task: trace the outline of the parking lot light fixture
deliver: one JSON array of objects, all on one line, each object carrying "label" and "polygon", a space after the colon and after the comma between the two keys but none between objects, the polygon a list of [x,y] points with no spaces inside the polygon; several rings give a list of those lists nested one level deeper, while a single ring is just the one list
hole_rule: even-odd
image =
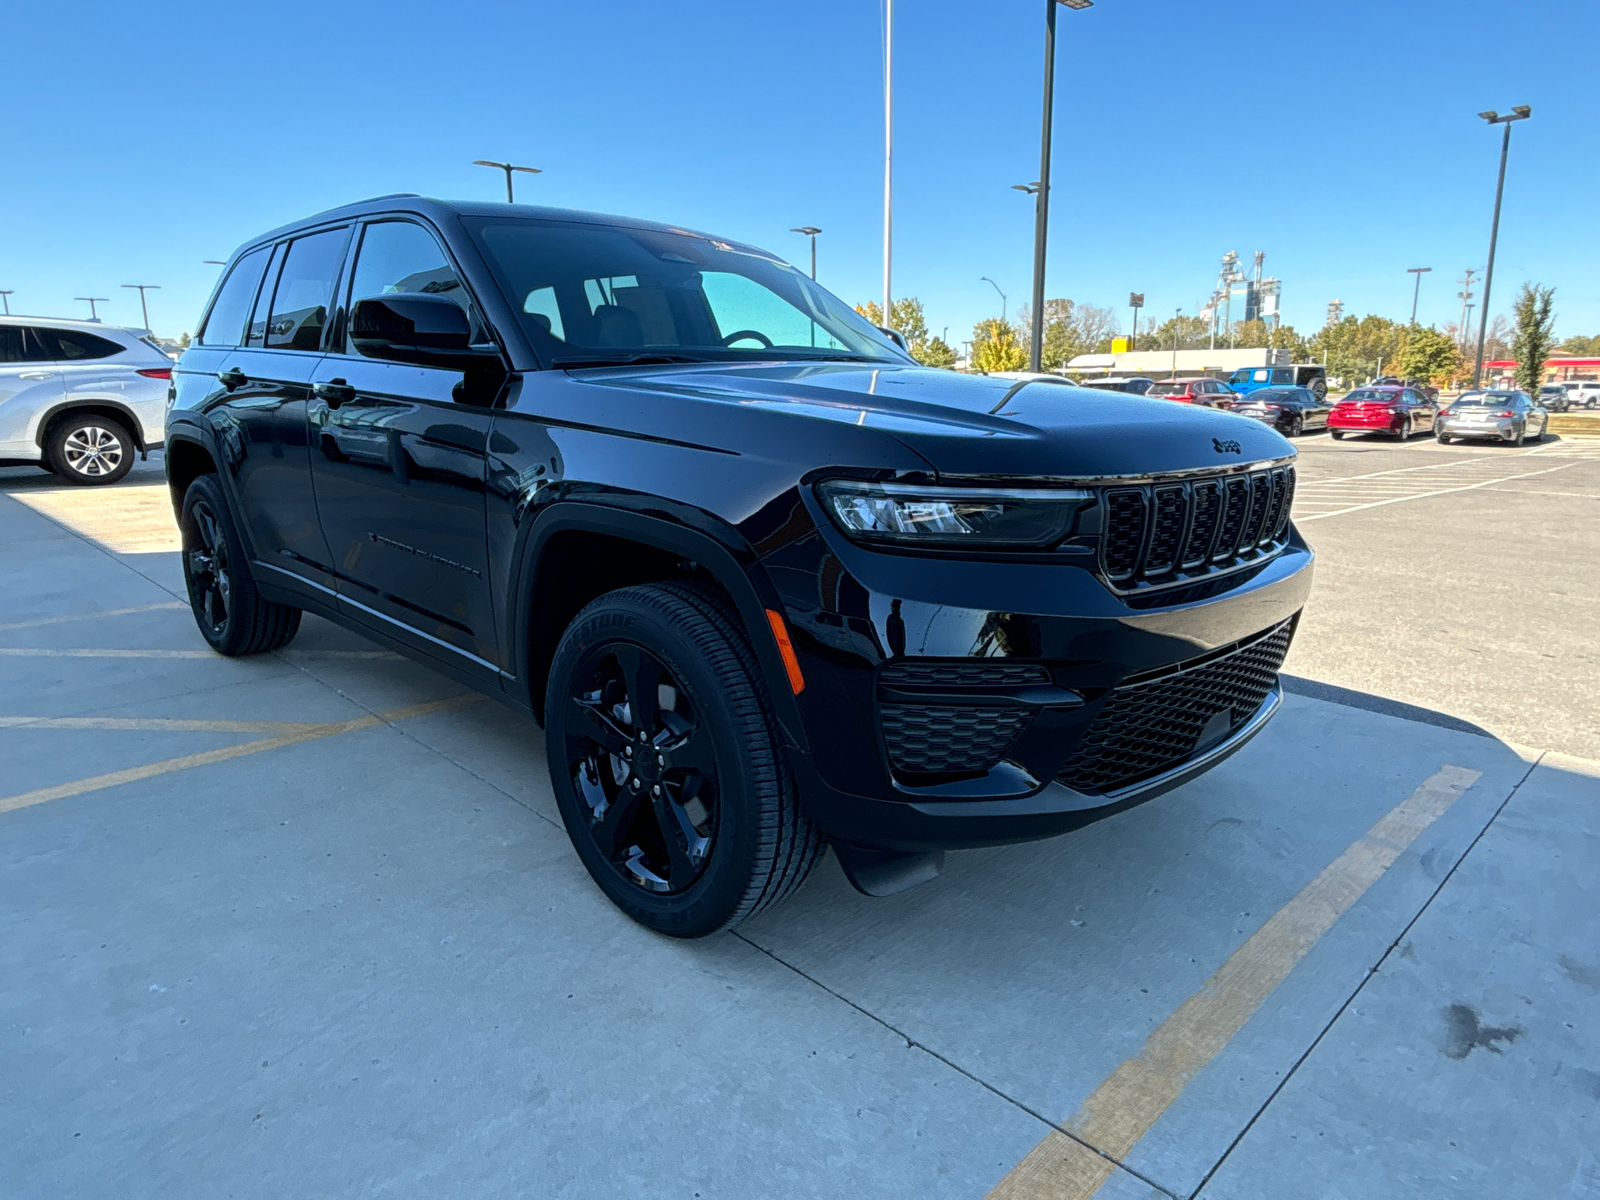
[{"label": "parking lot light fixture", "polygon": [[1503,124],[1504,128],[1488,256],[1485,272],[1480,312],[1480,327],[1471,386],[1475,389],[1480,385],[1489,313],[1490,295],[1510,138],[1512,123],[1531,117],[1531,106],[1515,106],[1509,114],[1502,115],[1492,110],[1479,113],[1480,117],[1491,125]]},{"label": "parking lot light fixture", "polygon": [[140,293],[142,318],[146,332],[151,332],[151,327],[148,318],[146,295],[146,290],[159,290],[160,285],[148,285],[126,284],[121,286],[125,288],[137,289]]},{"label": "parking lot light fixture", "polygon": [[820,228],[812,226],[792,228],[790,231],[806,236],[810,239],[811,265],[811,278],[815,281],[817,276],[816,255],[816,236],[822,232]]},{"label": "parking lot light fixture", "polygon": [[542,173],[540,169],[524,166],[515,165],[508,162],[500,162],[489,160],[474,160],[473,165],[495,168],[504,171],[506,184],[507,203],[514,203],[514,198],[512,176],[514,172],[528,173],[533,174]]},{"label": "parking lot light fixture", "polygon": [[91,306],[91,321],[99,321],[96,304],[100,302],[109,302],[109,298],[85,297],[77,297],[74,299],[88,302]]},{"label": "parking lot light fixture", "polygon": [[1040,178],[1036,185],[1036,215],[1030,356],[1030,371],[1039,372],[1041,368],[1047,232],[1050,179],[1055,51],[1056,7],[1058,3],[1075,10],[1088,9],[1095,0],[1046,0],[1046,28]]},{"label": "parking lot light fixture", "polygon": [[990,282],[992,286],[1000,296],[1002,300],[1002,323],[1004,323],[1006,318],[1007,304],[1007,299],[1006,295],[993,280],[988,277],[980,277],[980,281]]},{"label": "parking lot light fixture", "polygon": [[8,289],[0,289],[0,304],[4,304],[4,315],[10,315],[9,310],[9,295],[14,294],[14,290]]},{"label": "parking lot light fixture", "polygon": [[1413,305],[1410,322],[1411,325],[1415,325],[1417,320],[1417,312],[1420,289],[1421,274],[1432,271],[1431,267],[1407,268],[1408,273],[1413,273],[1416,277]]}]

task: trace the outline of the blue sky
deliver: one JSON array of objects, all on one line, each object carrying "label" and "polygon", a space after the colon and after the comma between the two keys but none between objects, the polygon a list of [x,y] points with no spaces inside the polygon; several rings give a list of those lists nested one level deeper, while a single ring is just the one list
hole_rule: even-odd
[{"label": "blue sky", "polygon": [[[667,220],[757,243],[803,264],[807,247],[790,226],[819,225],[819,279],[851,303],[880,296],[882,108],[879,0],[552,3],[170,4],[146,8],[91,1],[7,10],[5,188],[0,189],[0,288],[13,288],[12,311],[87,316],[76,295],[110,296],[103,318],[138,325],[138,294],[118,285],[151,282],[151,324],[164,336],[191,329],[216,276],[206,265],[261,230],[345,201],[392,191],[481,199],[503,195],[501,177],[470,160],[507,158],[545,170],[519,181],[518,199]],[[1600,35],[1600,6],[1590,2],[1212,0],[1101,0],[1089,11],[1062,10],[1048,294],[1120,307],[1131,289],[1146,292],[1149,316],[1192,310],[1211,288],[1222,252],[1266,250],[1266,271],[1283,279],[1285,319],[1304,331],[1320,326],[1328,299],[1342,297],[1350,314],[1409,315],[1413,266],[1429,266],[1419,317],[1438,324],[1459,316],[1456,279],[1485,260],[1499,138],[1474,113],[1533,105],[1513,136],[1493,309],[1500,312],[1526,278],[1557,286],[1558,334],[1600,332],[1600,250],[1593,232],[1600,177],[1600,88],[1584,53]],[[899,0],[896,16],[895,294],[922,297],[931,327],[959,339],[1000,304],[983,275],[999,281],[1014,312],[1031,288],[1032,203],[1009,185],[1036,178],[1043,15],[1040,0]]]}]

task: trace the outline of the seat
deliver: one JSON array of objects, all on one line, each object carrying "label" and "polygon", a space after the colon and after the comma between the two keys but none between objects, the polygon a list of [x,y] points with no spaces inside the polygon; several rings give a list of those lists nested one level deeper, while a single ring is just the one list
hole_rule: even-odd
[{"label": "seat", "polygon": [[616,305],[600,305],[594,312],[597,346],[605,348],[642,348],[644,344],[642,323],[634,312]]}]

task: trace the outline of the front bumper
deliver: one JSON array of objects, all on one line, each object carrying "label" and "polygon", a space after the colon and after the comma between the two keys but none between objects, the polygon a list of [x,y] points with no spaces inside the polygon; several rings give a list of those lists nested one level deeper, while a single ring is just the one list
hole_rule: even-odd
[{"label": "front bumper", "polygon": [[[1162,794],[1220,763],[1257,735],[1279,706],[1276,677],[1250,712],[1235,710],[1231,730],[1194,741],[1195,749],[1130,779],[1074,791],[1057,777],[1082,778],[1069,768],[1096,730],[1096,721],[1114,695],[1188,664],[1214,660],[1297,618],[1309,592],[1314,557],[1297,534],[1277,557],[1230,578],[1203,597],[1119,597],[1085,569],[1064,565],[944,560],[868,551],[822,529],[765,561],[782,596],[807,686],[798,700],[811,752],[792,752],[807,810],[830,838],[877,850],[915,852],[1026,841],[1068,832]],[[896,768],[886,736],[885,706],[905,697],[884,687],[883,664],[1033,664],[1050,674],[1030,723],[992,768],[923,776]],[[986,698],[978,693],[969,703],[978,712]]]}]

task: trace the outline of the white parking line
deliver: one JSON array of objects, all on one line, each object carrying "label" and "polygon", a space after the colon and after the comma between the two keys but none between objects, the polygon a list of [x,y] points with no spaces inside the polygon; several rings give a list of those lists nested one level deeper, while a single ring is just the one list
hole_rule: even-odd
[{"label": "white parking line", "polygon": [[108,610],[39,618],[0,624],[0,632],[70,622],[164,610],[189,609],[189,604],[182,601],[170,601],[160,603]]},{"label": "white parking line", "polygon": [[[1302,482],[1295,495],[1296,521],[1302,523],[1409,501],[1485,488],[1519,479],[1530,478],[1566,470],[1581,464],[1569,462],[1536,470],[1506,473],[1507,463],[1486,463],[1480,472],[1438,476],[1421,476],[1408,481],[1412,487],[1398,491],[1389,483],[1369,488],[1350,488],[1350,480]],[[1399,472],[1382,472],[1375,475],[1391,475]]]}]

